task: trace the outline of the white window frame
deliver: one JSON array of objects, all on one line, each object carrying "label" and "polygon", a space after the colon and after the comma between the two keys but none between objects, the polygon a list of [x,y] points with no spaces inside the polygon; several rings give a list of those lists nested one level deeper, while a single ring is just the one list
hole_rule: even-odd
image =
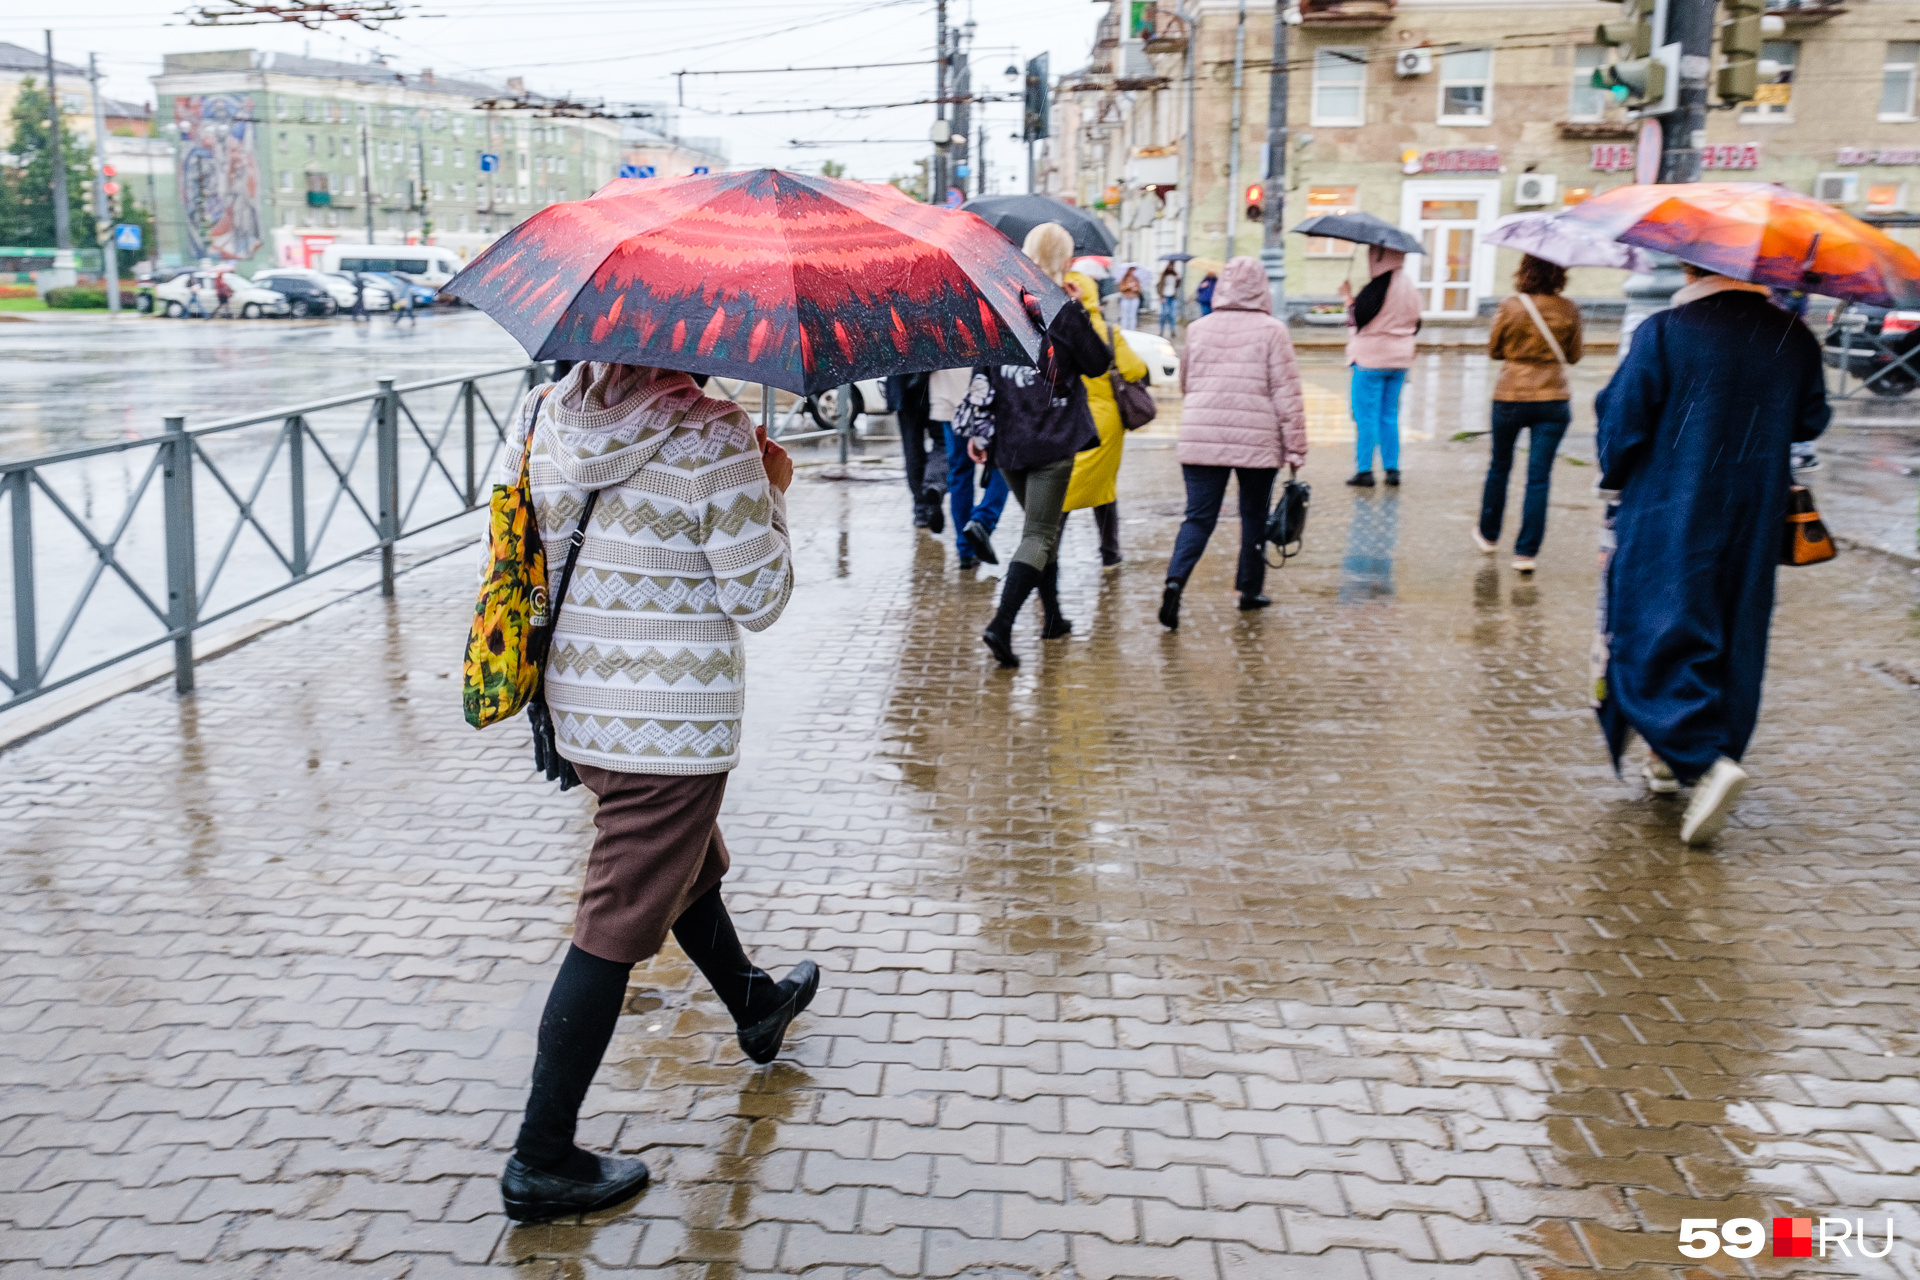
[{"label": "white window frame", "polygon": [[[1586,42],[1573,45],[1573,73],[1569,85],[1567,120],[1571,122],[1599,122],[1605,120],[1608,98],[1606,91],[1591,89],[1590,82],[1593,71],[1606,65],[1607,46]],[[1579,113],[1574,110],[1575,95],[1583,91],[1592,95],[1600,107],[1597,113]],[[1582,50],[1592,50],[1598,54],[1600,61],[1591,66],[1581,66],[1580,58]]]},{"label": "white window frame", "polygon": [[[1886,56],[1882,70],[1882,101],[1885,96],[1887,79],[1890,75],[1899,74],[1904,76],[1906,81],[1906,108],[1904,112],[1877,112],[1877,119],[1882,122],[1912,122],[1916,120],[1915,109],[1916,86],[1920,83],[1920,41],[1888,42]],[[1899,47],[1908,51],[1908,56],[1901,60],[1896,60],[1894,51]]]},{"label": "white window frame", "polygon": [[[1315,49],[1310,104],[1310,122],[1317,127],[1357,127],[1366,123],[1367,60],[1365,46],[1326,46]],[[1357,112],[1352,117],[1324,115],[1320,109],[1322,87],[1357,90]],[[1356,80],[1322,81],[1321,74],[1323,66],[1332,67],[1337,61],[1354,66],[1359,73]]]},{"label": "white window frame", "polygon": [[1795,40],[1763,41],[1761,58],[1766,60],[1768,48],[1778,49],[1782,46],[1790,46],[1793,51],[1793,61],[1787,65],[1787,82],[1789,86],[1789,101],[1785,108],[1753,103],[1740,113],[1740,123],[1759,124],[1790,124],[1794,122],[1791,89],[1797,78],[1802,45],[1800,41]]},{"label": "white window frame", "polygon": [[[1870,180],[1862,183],[1863,191],[1861,202],[1863,209],[1870,213],[1902,213],[1908,211],[1908,183],[1904,181],[1878,182]],[[1870,203],[1870,193],[1873,186],[1891,186],[1895,188],[1895,198],[1893,204],[1877,205]]]},{"label": "white window frame", "polygon": [[[1360,208],[1358,184],[1348,183],[1328,183],[1321,186],[1309,186],[1307,199],[1303,200],[1309,217],[1357,212]],[[1308,235],[1303,238],[1303,254],[1309,259],[1344,259],[1353,256],[1354,247],[1351,243],[1324,237]],[[1311,204],[1312,191],[1333,187],[1346,188],[1352,192],[1352,200],[1335,204]]]},{"label": "white window frame", "polygon": [[[1492,124],[1494,105],[1494,50],[1489,46],[1468,46],[1442,51],[1436,58],[1438,89],[1436,112],[1437,124],[1453,127],[1484,127]],[[1449,115],[1445,113],[1448,89],[1455,86],[1479,86],[1483,92],[1481,113],[1477,115]],[[1487,58],[1484,76],[1476,78],[1448,78],[1446,71],[1447,58],[1472,53],[1481,53]]]}]

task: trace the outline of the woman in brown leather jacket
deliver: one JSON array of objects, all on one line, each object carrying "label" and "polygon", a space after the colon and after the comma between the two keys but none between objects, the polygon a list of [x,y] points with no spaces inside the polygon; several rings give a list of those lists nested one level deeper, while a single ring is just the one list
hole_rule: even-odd
[{"label": "woman in brown leather jacket", "polygon": [[1545,530],[1553,463],[1571,419],[1566,369],[1582,357],[1582,324],[1577,306],[1559,295],[1566,283],[1565,268],[1527,254],[1514,278],[1516,295],[1504,301],[1495,315],[1489,338],[1488,356],[1505,362],[1493,394],[1491,460],[1484,487],[1480,519],[1472,537],[1482,553],[1497,552],[1515,446],[1521,429],[1530,431],[1530,453],[1521,528],[1514,546],[1514,569],[1531,575]]}]

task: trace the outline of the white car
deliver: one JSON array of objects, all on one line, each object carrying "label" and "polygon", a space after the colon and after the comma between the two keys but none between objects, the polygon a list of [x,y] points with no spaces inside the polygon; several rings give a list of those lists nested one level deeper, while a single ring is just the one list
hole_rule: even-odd
[{"label": "white car", "polygon": [[291,267],[274,267],[255,273],[254,283],[270,287],[274,279],[297,279],[309,281],[327,291],[340,309],[350,309],[354,299],[354,291],[351,281],[325,272],[311,269]]},{"label": "white car", "polygon": [[230,293],[225,305],[226,315],[250,319],[288,314],[289,308],[288,298],[273,289],[256,286],[245,276],[235,272],[194,271],[174,278],[152,289],[156,310],[171,318],[181,318],[193,309],[196,316],[213,313],[222,307],[215,278],[223,276]]},{"label": "white car", "polygon": [[[365,304],[368,311],[376,313],[392,310],[394,297],[383,283],[369,276],[364,282]],[[355,284],[352,273],[322,273],[331,281],[343,283],[346,291],[343,309],[351,310],[354,300]]]},{"label": "white car", "polygon": [[[855,429],[858,430],[858,419],[863,415],[879,415],[888,412],[886,405],[886,391],[883,379],[868,379],[854,384],[852,394],[852,413]],[[808,399],[807,410],[821,430],[835,430],[838,426],[838,388],[816,394]]]},{"label": "white car", "polygon": [[1120,334],[1135,354],[1148,365],[1151,385],[1178,390],[1180,361],[1172,342],[1157,334],[1136,330],[1119,330]]}]

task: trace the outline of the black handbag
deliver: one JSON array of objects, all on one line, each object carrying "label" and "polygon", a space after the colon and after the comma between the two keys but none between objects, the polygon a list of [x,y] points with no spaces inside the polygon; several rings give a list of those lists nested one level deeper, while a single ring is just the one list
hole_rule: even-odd
[{"label": "black handbag", "polygon": [[1818,512],[1811,492],[1804,485],[1791,485],[1789,507],[1783,531],[1783,543],[1779,560],[1782,565],[1797,566],[1824,562],[1835,557],[1836,551],[1828,531]]},{"label": "black handbag", "polygon": [[549,651],[577,559],[584,541],[584,532],[598,497],[598,490],[588,494],[576,529],[570,537],[567,555],[557,588],[551,596],[552,605],[547,625],[536,632],[530,641],[529,652],[539,669],[538,683],[527,709],[531,727],[536,768],[550,781],[557,781],[562,792],[580,784],[580,780],[572,764],[558,752],[554,724],[545,697],[545,676]]},{"label": "black handbag", "polygon": [[1289,478],[1283,486],[1277,502],[1268,516],[1265,533],[1266,539],[1280,552],[1280,567],[1303,549],[1304,534],[1310,507],[1310,485],[1297,481],[1297,468],[1290,468]]},{"label": "black handbag", "polygon": [[1116,348],[1113,338],[1113,326],[1109,323],[1107,329],[1107,343],[1110,354],[1109,380],[1123,429],[1129,431],[1135,430],[1153,421],[1157,415],[1157,406],[1146,383],[1127,380],[1119,373]]}]

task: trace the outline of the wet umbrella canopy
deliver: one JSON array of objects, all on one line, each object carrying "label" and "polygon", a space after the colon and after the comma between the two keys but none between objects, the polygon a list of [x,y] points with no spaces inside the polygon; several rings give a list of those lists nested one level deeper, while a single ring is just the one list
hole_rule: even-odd
[{"label": "wet umbrella canopy", "polygon": [[1588,224],[1568,221],[1564,214],[1517,213],[1501,217],[1484,241],[1489,245],[1514,249],[1566,268],[1601,267],[1650,272],[1656,263],[1646,251],[1601,236]]},{"label": "wet umbrella canopy", "polygon": [[530,217],[484,251],[442,291],[463,298],[498,321],[534,358],[608,361],[751,379],[803,395],[883,375],[985,363],[1035,363],[1043,335],[1022,296],[1036,299],[1040,326],[1053,320],[1066,296],[999,233],[974,217],[913,202],[891,188],[764,169],[674,180],[617,179],[586,200],[552,206]]},{"label": "wet umbrella canopy", "polygon": [[1293,233],[1332,238],[1373,245],[1412,254],[1424,253],[1421,244],[1408,233],[1376,216],[1365,212],[1321,215],[1303,220],[1292,228]]},{"label": "wet umbrella canopy", "polygon": [[1749,282],[1835,297],[1887,308],[1920,306],[1920,255],[1843,211],[1773,183],[1695,183],[1625,186],[1598,195],[1557,216],[1563,221],[1580,224],[1612,240],[1668,253],[1704,269]]},{"label": "wet umbrella canopy", "polygon": [[1105,223],[1091,212],[1049,196],[1022,194],[979,197],[962,204],[961,210],[979,215],[1016,245],[1021,245],[1033,227],[1049,222],[1057,223],[1072,234],[1075,256],[1110,255],[1116,251],[1117,242]]}]

